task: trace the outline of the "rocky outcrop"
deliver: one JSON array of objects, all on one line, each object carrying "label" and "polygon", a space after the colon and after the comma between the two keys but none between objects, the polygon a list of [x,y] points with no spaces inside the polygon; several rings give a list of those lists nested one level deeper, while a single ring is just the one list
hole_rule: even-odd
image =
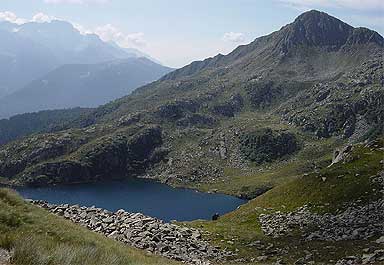
[{"label": "rocky outcrop", "polygon": [[140,213],[129,213],[123,210],[119,210],[114,213],[103,209],[92,207],[81,207],[77,205],[56,205],[41,201],[30,201],[30,202],[55,214],[63,217],[94,231],[134,247],[140,248],[159,255],[191,264],[210,264],[209,260],[213,260],[217,261],[233,254],[222,251],[217,247],[213,247],[207,242],[203,240],[200,231],[195,229],[184,227],[178,225],[166,223],[158,219],[147,216]]},{"label": "rocky outcrop", "polygon": [[353,149],[353,146],[351,145],[344,146],[346,147],[336,149],[333,153],[332,163],[328,166],[330,167],[335,164],[341,162],[347,162],[348,158],[350,154]]},{"label": "rocky outcrop", "polygon": [[0,248],[0,265],[8,265],[12,264],[10,263],[12,255],[12,253],[4,249]]},{"label": "rocky outcrop", "polygon": [[320,214],[312,213],[306,205],[293,212],[286,213],[278,212],[271,214],[262,214],[259,218],[262,225],[262,230],[266,235],[276,237],[285,236],[297,232],[297,229],[302,232],[303,238],[307,240],[336,241],[363,239],[370,239],[384,235],[384,200],[381,199],[362,206],[356,205],[352,205],[342,212],[335,215],[331,214]]},{"label": "rocky outcrop", "polygon": [[167,152],[163,149],[159,149],[162,143],[162,132],[160,127],[153,126],[145,128],[130,136],[125,134],[116,134],[99,139],[99,141],[84,147],[71,157],[50,162],[40,163],[29,168],[24,172],[17,181],[21,181],[24,184],[37,186],[50,184],[67,183],[74,183],[94,181],[115,176],[123,177],[128,174],[135,175],[142,174],[147,168],[163,159]]},{"label": "rocky outcrop", "polygon": [[175,102],[169,103],[162,105],[158,107],[154,114],[155,114],[155,116],[164,121],[174,121],[183,118],[186,114],[187,113],[196,113],[199,108],[200,107],[198,103],[194,101],[177,101]]},{"label": "rocky outcrop", "polygon": [[[300,92],[284,104],[281,113],[284,119],[290,123],[300,127],[305,131],[313,132],[320,138],[326,138],[339,135],[349,139],[353,134],[355,138],[361,140],[364,136],[373,138],[383,132],[384,110],[383,106],[384,98],[384,93],[381,88],[383,84],[382,74],[383,64],[381,59],[378,57],[363,63],[356,69],[343,75],[339,82],[320,82],[305,90]],[[366,129],[361,130],[361,124],[365,124]]]},{"label": "rocky outcrop", "polygon": [[232,117],[243,108],[244,104],[244,100],[240,94],[236,94],[231,97],[228,101],[221,104],[217,104],[212,107],[211,106],[211,111],[213,114],[228,117]]},{"label": "rocky outcrop", "polygon": [[215,124],[217,122],[216,121],[213,117],[206,115],[194,113],[190,113],[192,114],[186,114],[184,118],[182,118],[176,122],[177,127],[178,126],[185,127],[194,127],[192,126],[201,127],[207,126],[209,127]]},{"label": "rocky outcrop", "polygon": [[270,162],[276,159],[292,153],[298,150],[299,146],[298,142],[294,134],[289,132],[280,132],[274,131],[269,128],[264,129],[244,134],[240,136],[240,150],[243,156],[248,159],[257,163]]},{"label": "rocky outcrop", "polygon": [[50,134],[33,136],[22,141],[3,147],[0,151],[0,176],[9,178],[13,177],[21,172],[31,165],[39,163],[45,160],[64,155],[74,151],[87,141],[85,137],[78,138],[73,134],[64,132],[57,135]]},{"label": "rocky outcrop", "polygon": [[368,264],[381,264],[384,260],[384,249],[380,249],[372,251],[368,248],[369,249],[365,249],[365,253],[359,257],[360,256],[351,256],[345,257],[341,259],[336,262],[336,265],[347,265]]}]

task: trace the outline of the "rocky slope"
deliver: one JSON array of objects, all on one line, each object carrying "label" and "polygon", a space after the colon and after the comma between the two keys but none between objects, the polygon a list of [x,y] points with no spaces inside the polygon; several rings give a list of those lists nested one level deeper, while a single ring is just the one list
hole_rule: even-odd
[{"label": "rocky slope", "polygon": [[[105,173],[105,168],[116,174],[142,174],[175,185],[212,187],[232,180],[232,172],[239,172],[243,184],[235,193],[251,197],[272,187],[280,180],[265,180],[262,184],[249,186],[249,176],[287,159],[299,159],[313,145],[324,143],[315,139],[333,138],[345,138],[351,141],[358,141],[374,137],[382,132],[383,110],[383,86],[382,67],[383,38],[375,32],[364,28],[354,28],[322,12],[310,11],[298,17],[294,22],[271,34],[257,39],[248,45],[240,46],[228,55],[222,55],[192,64],[169,74],[160,80],[137,90],[133,94],[100,107],[68,126],[68,130],[50,134],[34,136],[3,146],[0,152],[0,175],[5,182],[24,184],[29,183],[43,185],[49,183],[87,181],[100,179]],[[249,155],[257,149],[244,152],[240,145],[245,135],[252,135],[263,129],[271,129],[273,135],[291,135],[281,138],[280,146],[272,146],[269,141],[262,141],[261,146],[250,144],[249,149],[256,147],[269,151],[260,165],[255,165]],[[132,128],[154,128],[158,128],[156,139],[144,137],[143,141],[151,147],[143,154],[129,144]],[[282,149],[293,138],[298,148]],[[50,155],[37,155],[46,153],[48,147]],[[47,139],[53,142],[46,145]],[[100,167],[97,161],[103,161]]]},{"label": "rocky slope", "polygon": [[130,213],[120,210],[114,213],[99,208],[91,207],[82,207],[75,205],[71,206],[67,205],[55,205],[40,201],[32,201],[30,202],[49,211],[57,215],[62,216],[91,230],[129,245],[160,255],[173,259],[186,262],[189,264],[211,264],[207,259],[218,261],[234,254],[222,251],[218,248],[213,247],[201,239],[201,233],[199,230],[166,223],[160,220],[138,213]]}]

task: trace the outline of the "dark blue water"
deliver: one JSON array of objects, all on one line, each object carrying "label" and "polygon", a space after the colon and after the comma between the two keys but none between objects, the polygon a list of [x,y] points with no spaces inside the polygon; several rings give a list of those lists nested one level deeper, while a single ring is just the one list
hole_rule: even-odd
[{"label": "dark blue water", "polygon": [[142,179],[129,179],[129,180],[109,182],[46,187],[40,188],[18,188],[17,190],[24,198],[44,200],[56,204],[66,203],[71,204],[78,204],[82,206],[94,206],[114,211],[119,209],[123,209],[129,212],[140,212],[167,221],[173,220],[184,221],[188,221],[198,219],[210,219],[213,214],[217,212],[221,215],[235,209],[246,201],[238,198],[221,194],[211,194],[203,193],[188,189],[176,189],[160,183]]}]

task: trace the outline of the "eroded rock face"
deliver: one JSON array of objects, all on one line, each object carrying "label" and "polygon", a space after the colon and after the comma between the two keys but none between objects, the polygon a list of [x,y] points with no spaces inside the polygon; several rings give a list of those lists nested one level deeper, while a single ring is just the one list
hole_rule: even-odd
[{"label": "eroded rock face", "polygon": [[266,129],[260,130],[248,133],[244,133],[240,138],[240,150],[245,158],[246,158],[257,163],[270,162],[276,159],[292,153],[299,149],[299,145],[296,139],[295,135],[289,132],[276,132],[268,128]]},{"label": "eroded rock face", "polygon": [[80,151],[72,158],[38,164],[26,170],[20,178],[23,183],[29,185],[42,185],[62,183],[73,183],[95,181],[114,175],[119,176],[125,176],[126,174],[135,175],[143,173],[151,165],[158,162],[166,155],[166,150],[159,150],[162,143],[162,132],[160,127],[148,127],[131,136],[123,134],[104,137],[100,141],[89,146]]},{"label": "eroded rock face", "polygon": [[55,136],[51,134],[45,135],[34,136],[16,144],[4,147],[0,152],[0,175],[9,178],[13,177],[21,172],[31,164],[38,163],[50,158],[64,155],[77,149],[81,145],[86,142],[85,138],[76,139],[72,134],[63,133]]},{"label": "eroded rock face", "polygon": [[192,264],[210,264],[209,260],[213,260],[217,261],[232,255],[232,253],[223,251],[216,247],[211,246],[208,242],[202,240],[200,231],[195,229],[184,227],[178,225],[166,223],[158,219],[147,216],[140,213],[130,213],[123,210],[119,210],[114,213],[100,208],[90,207],[82,207],[75,205],[71,206],[67,204],[59,205],[50,204],[43,201],[30,201],[30,202],[55,214],[61,216],[85,227],[91,230],[127,244],[160,255],[173,259],[183,261]]}]

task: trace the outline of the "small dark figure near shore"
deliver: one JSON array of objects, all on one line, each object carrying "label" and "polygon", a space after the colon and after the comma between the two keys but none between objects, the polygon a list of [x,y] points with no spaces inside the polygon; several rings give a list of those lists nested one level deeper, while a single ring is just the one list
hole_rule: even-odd
[{"label": "small dark figure near shore", "polygon": [[215,213],[212,217],[213,222],[214,221],[219,219],[220,215],[217,213]]}]

